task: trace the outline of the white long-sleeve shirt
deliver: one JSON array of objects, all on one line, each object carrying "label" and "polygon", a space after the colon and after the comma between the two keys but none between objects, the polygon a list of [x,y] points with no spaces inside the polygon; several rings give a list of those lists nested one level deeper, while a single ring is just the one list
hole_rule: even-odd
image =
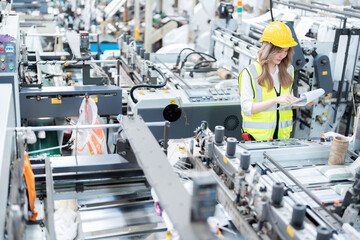
[{"label": "white long-sleeve shirt", "polygon": [[[242,75],[240,96],[241,108],[245,116],[252,116],[251,112],[252,108],[252,105],[254,101],[254,96],[250,77],[249,73],[245,70]],[[276,64],[276,69],[274,73],[272,74],[271,75],[274,81],[274,88],[278,93],[280,89],[279,74],[278,66]],[[257,81],[256,78],[255,81]]]}]

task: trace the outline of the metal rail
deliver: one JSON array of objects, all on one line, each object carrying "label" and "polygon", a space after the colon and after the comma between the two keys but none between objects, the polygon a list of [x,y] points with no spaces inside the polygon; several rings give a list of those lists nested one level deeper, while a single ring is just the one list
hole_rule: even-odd
[{"label": "metal rail", "polygon": [[[34,126],[22,127],[18,127],[14,130],[23,132],[30,131],[48,131],[69,130],[87,129],[100,128],[106,128],[104,129],[111,128],[118,128],[122,126],[120,123],[118,124],[108,124],[88,125],[83,125],[79,126],[75,125],[69,125],[49,126]],[[162,122],[152,122],[144,123],[149,127],[160,127],[165,126],[169,124],[166,120]]]},{"label": "metal rail", "polygon": [[283,167],[265,151],[263,154],[266,159],[267,159],[281,171],[286,176],[292,181],[302,190],[313,200],[326,212],[341,225],[343,224],[342,220],[339,219],[334,216],[333,213],[326,208],[324,203],[321,201],[310,191],[300,182],[293,176]]}]

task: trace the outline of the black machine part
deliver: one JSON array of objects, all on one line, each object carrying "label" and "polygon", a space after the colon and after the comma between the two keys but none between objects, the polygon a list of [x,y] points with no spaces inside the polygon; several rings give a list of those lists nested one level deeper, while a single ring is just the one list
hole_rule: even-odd
[{"label": "black machine part", "polygon": [[225,128],[222,126],[215,126],[215,141],[217,144],[221,144],[223,142],[225,133]]},{"label": "black machine part", "polygon": [[326,94],[330,93],[333,89],[333,82],[331,73],[330,62],[328,56],[319,54],[314,57],[314,61],[315,77],[316,78],[320,88],[323,88]]},{"label": "black machine part", "polygon": [[319,226],[317,229],[317,235],[316,240],[328,240],[330,239],[332,235],[332,231],[328,228],[323,226]]},{"label": "black machine part", "polygon": [[166,106],[163,111],[163,115],[164,119],[170,122],[172,122],[176,121],[181,117],[182,111],[180,107],[178,105],[174,104],[170,104]]},{"label": "black machine part", "polygon": [[299,70],[303,68],[306,62],[305,63],[305,58],[303,52],[301,48],[295,32],[293,27],[293,23],[289,22],[284,23],[290,28],[294,40],[299,44],[293,47],[292,47],[294,51],[293,62],[294,69],[295,71]]},{"label": "black machine part", "polygon": [[284,183],[278,182],[277,182],[273,185],[271,199],[274,206],[277,207],[281,207],[283,203],[282,203],[284,192]]},{"label": "black machine part", "polygon": [[220,2],[218,8],[218,14],[220,19],[225,19],[230,20],[228,19],[232,18],[232,14],[234,11],[234,6],[230,3]]},{"label": "black machine part", "polygon": [[291,225],[296,229],[303,229],[304,226],[303,225],[304,220],[306,211],[306,206],[302,204],[296,204],[293,208],[292,216],[291,221]]},{"label": "black machine part", "polygon": [[247,171],[250,165],[250,152],[246,151],[244,151],[240,153],[240,167],[242,170]]}]

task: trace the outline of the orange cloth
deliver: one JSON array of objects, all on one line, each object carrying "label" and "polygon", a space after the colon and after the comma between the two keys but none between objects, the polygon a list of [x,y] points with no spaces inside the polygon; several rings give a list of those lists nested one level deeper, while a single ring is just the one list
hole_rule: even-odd
[{"label": "orange cloth", "polygon": [[35,201],[36,197],[35,184],[35,180],[34,175],[29,158],[28,152],[27,154],[25,151],[24,164],[23,168],[24,172],[24,175],[28,191],[28,199],[30,208],[32,212],[32,216],[28,218],[32,221],[35,221],[37,216],[37,212],[35,210]]}]

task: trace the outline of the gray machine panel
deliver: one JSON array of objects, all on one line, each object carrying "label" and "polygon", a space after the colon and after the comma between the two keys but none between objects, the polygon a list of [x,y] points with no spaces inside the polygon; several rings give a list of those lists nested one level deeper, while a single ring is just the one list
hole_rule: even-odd
[{"label": "gray machine panel", "polygon": [[1,178],[0,191],[1,191],[0,198],[0,234],[1,238],[4,237],[4,230],[6,215],[7,204],[9,184],[10,163],[15,157],[14,155],[16,151],[15,137],[14,127],[15,129],[15,118],[14,103],[12,93],[12,86],[9,84],[2,84],[0,87],[0,110],[1,114],[0,135],[0,173]]},{"label": "gray machine panel", "polygon": [[[214,130],[215,126],[222,125],[225,127],[225,135],[231,137],[236,137],[237,139],[241,139],[241,130],[242,122],[240,114],[241,113],[240,104],[238,105],[223,105],[201,106],[187,106],[182,108],[182,114],[179,119],[171,123],[168,137],[172,139],[177,138],[189,137],[193,136],[195,129],[200,125],[201,121],[207,120],[210,130]],[[141,115],[146,122],[159,121],[164,121],[163,113],[164,109],[160,107],[158,108],[146,108],[138,110],[138,114]],[[150,128],[156,139],[163,139],[163,128],[155,127]]]},{"label": "gray machine panel", "polygon": [[21,119],[27,119],[43,117],[57,117],[78,116],[81,103],[83,99],[86,95],[93,98],[97,103],[99,115],[116,115],[122,113],[122,90],[120,87],[112,86],[79,86],[75,87],[63,87],[59,88],[49,87],[44,87],[40,89],[36,88],[23,88],[20,92]]}]

